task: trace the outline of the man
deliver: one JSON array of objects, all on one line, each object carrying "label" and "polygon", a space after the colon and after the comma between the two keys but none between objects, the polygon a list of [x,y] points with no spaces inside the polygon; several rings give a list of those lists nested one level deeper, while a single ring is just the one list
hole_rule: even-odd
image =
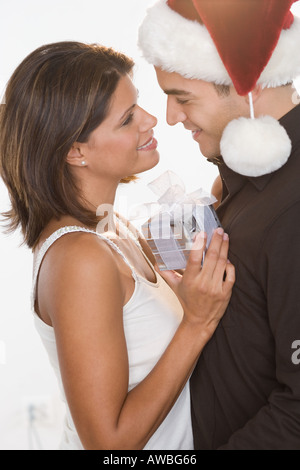
[{"label": "man", "polygon": [[181,122],[192,134],[205,158],[219,166],[223,192],[217,214],[230,238],[230,261],[235,265],[237,278],[230,305],[215,334],[201,355],[191,379],[191,398],[195,449],[300,449],[300,361],[296,360],[295,349],[300,342],[300,183],[300,107],[294,99],[293,79],[300,74],[299,42],[300,38],[300,22],[290,11],[293,0],[161,0],[149,10],[140,30],[139,43],[146,59],[155,66],[159,85],[168,96],[167,121],[171,126]]}]

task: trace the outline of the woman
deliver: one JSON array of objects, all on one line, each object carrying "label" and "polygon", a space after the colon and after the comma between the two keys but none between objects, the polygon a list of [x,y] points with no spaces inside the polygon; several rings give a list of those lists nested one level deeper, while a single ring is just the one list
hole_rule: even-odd
[{"label": "woman", "polygon": [[9,82],[1,115],[0,134],[1,173],[10,193],[12,208],[5,216],[9,219],[11,231],[21,226],[25,242],[33,250],[35,258],[33,301],[35,322],[56,373],[67,408],[62,449],[192,449],[192,438],[189,405],[189,376],[202,349],[213,333],[228,304],[234,280],[234,267],[227,262],[228,238],[222,231],[215,234],[202,269],[201,261],[205,244],[204,234],[198,235],[184,277],[176,282],[176,295],[153,267],[154,260],[146,242],[131,231],[127,224],[116,216],[110,222],[110,232],[98,233],[101,220],[96,214],[96,208],[113,205],[118,183],[131,181],[134,175],[154,167],[158,161],[157,143],[153,136],[156,119],[138,106],[136,89],[130,79],[134,63],[122,54],[100,46],[69,42],[62,42],[41,47],[28,56],[15,71]]}]

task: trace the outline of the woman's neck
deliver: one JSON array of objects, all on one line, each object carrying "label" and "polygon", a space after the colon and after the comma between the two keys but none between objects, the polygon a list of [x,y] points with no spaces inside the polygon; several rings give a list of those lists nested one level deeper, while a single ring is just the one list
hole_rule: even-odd
[{"label": "woman's neck", "polygon": [[81,187],[82,199],[86,207],[97,215],[99,222],[96,230],[102,233],[108,231],[115,231],[116,229],[113,215],[114,213],[114,202],[119,182],[95,179],[88,178],[90,179],[86,183],[82,180]]},{"label": "woman's neck", "polygon": [[53,233],[59,229],[66,226],[77,226],[99,231],[99,233],[110,232],[116,233],[117,229],[116,228],[114,214],[114,204],[118,183],[116,182],[98,181],[89,179],[88,184],[86,184],[81,180],[79,185],[81,194],[81,203],[90,211],[97,215],[98,221],[97,226],[89,227],[71,215],[64,215],[57,219],[52,219],[47,225],[43,231],[34,251],[39,248],[46,239]]},{"label": "woman's neck", "polygon": [[82,198],[87,206],[88,209],[92,211],[97,211],[99,207],[107,205],[114,205],[115,198],[118,185],[118,182],[112,181],[101,180],[97,179],[93,180],[89,179],[86,183],[83,180],[81,183],[81,190]]}]

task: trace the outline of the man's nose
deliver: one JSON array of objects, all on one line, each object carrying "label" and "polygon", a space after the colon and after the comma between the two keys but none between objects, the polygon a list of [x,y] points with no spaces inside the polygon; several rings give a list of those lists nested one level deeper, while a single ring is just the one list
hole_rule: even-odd
[{"label": "man's nose", "polygon": [[174,126],[178,123],[184,122],[187,118],[187,117],[180,104],[176,102],[176,98],[173,96],[168,96],[167,103],[167,114],[166,118],[167,122],[170,126]]}]

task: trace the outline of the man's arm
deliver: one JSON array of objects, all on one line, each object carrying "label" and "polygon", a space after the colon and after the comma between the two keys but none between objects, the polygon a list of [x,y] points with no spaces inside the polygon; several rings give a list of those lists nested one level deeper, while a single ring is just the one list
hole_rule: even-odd
[{"label": "man's arm", "polygon": [[215,180],[212,186],[211,193],[212,195],[216,197],[217,201],[214,205],[214,208],[217,209],[217,208],[220,204],[222,200],[223,189],[223,185],[222,180],[220,174]]}]

